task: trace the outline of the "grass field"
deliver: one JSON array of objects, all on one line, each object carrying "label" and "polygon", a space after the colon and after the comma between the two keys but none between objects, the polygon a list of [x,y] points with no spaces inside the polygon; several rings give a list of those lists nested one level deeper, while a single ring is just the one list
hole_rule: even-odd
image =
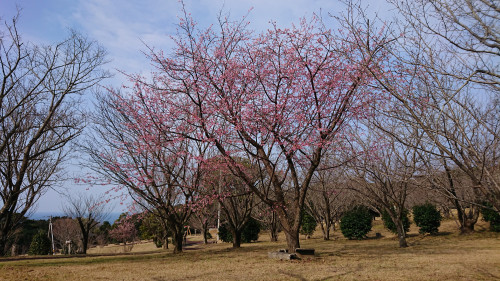
[{"label": "grass field", "polygon": [[[228,243],[190,246],[181,254],[175,255],[170,251],[157,250],[149,244],[135,244],[130,254],[119,254],[118,246],[91,249],[89,253],[95,253],[86,257],[26,259],[12,260],[0,259],[0,280],[246,280],[500,280],[500,234],[485,231],[487,225],[481,221],[477,227],[478,232],[468,235],[458,235],[454,221],[445,221],[440,229],[441,234],[434,236],[421,236],[413,226],[410,232],[409,247],[401,250],[395,237],[384,229],[378,220],[367,240],[351,241],[343,239],[339,231],[333,233],[332,240],[324,242],[319,229],[311,239],[301,240],[301,246],[307,248],[316,248],[317,255],[311,259],[288,261],[271,260],[267,256],[267,252],[286,247],[282,236],[280,242],[270,243],[267,234],[262,234],[258,243],[245,244],[239,249],[232,249]],[[375,232],[381,233],[383,237],[375,240]],[[98,254],[112,254],[107,256],[98,256]],[[190,237],[191,241],[201,237]]]}]

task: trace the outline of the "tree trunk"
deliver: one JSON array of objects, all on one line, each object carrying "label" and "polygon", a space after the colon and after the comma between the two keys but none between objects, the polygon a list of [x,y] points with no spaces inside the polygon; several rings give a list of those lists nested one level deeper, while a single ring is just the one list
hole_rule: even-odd
[{"label": "tree trunk", "polygon": [[277,242],[278,240],[278,227],[279,227],[276,214],[273,210],[272,215],[272,217],[270,225],[270,230],[271,242]]},{"label": "tree trunk", "polygon": [[203,227],[202,230],[204,240],[204,244],[208,244],[208,229],[207,227]]},{"label": "tree trunk", "polygon": [[7,242],[6,235],[4,233],[0,233],[0,257],[1,257],[5,256],[7,249]]},{"label": "tree trunk", "polygon": [[300,248],[299,235],[298,226],[297,229],[290,232],[285,231],[286,238],[287,242],[288,252],[291,253],[295,253],[296,249],[299,248]]},{"label": "tree trunk", "polygon": [[233,242],[233,248],[240,248],[241,246],[241,230],[232,230]]},{"label": "tree trunk", "polygon": [[460,218],[460,228],[461,234],[465,234],[474,232],[474,228],[477,221],[479,217],[479,211],[477,207],[471,206],[470,205],[468,213],[465,209],[460,211],[459,220]]},{"label": "tree trunk", "polygon": [[173,238],[172,242],[174,246],[174,253],[180,253],[182,252],[183,236],[183,229],[178,227],[174,227],[176,228],[173,231]]},{"label": "tree trunk", "polygon": [[10,231],[15,230],[13,229],[12,220],[12,214],[10,213],[5,212],[1,214],[0,215],[0,223],[1,221],[0,228],[0,257],[4,256],[7,254],[8,250],[8,237],[10,233]]},{"label": "tree trunk", "polygon": [[164,237],[163,249],[169,249],[169,247],[168,236]]},{"label": "tree trunk", "polygon": [[461,234],[465,234],[474,232],[475,223],[478,221],[473,219],[464,218],[462,222],[461,223],[460,230]]},{"label": "tree trunk", "polygon": [[272,228],[270,232],[271,240],[271,242],[277,242],[278,240],[278,233],[277,228]]},{"label": "tree trunk", "polygon": [[454,183],[452,175],[450,170],[444,161],[444,165],[448,180],[449,184],[449,191],[453,196],[452,202],[453,202],[457,210],[458,220],[460,224],[460,230],[461,234],[464,234],[474,232],[474,226],[477,221],[478,217],[478,212],[474,212],[474,210],[469,210],[469,214],[466,214],[466,210],[458,199],[456,192]]},{"label": "tree trunk", "polygon": [[[330,201],[327,193],[325,192],[323,192],[323,197],[325,202],[326,210],[326,215],[324,219],[325,223],[325,229],[323,232],[324,236],[324,240],[329,240],[330,238],[330,229],[332,218],[331,219],[331,214]],[[322,227],[323,229],[323,225],[321,223]]]},{"label": "tree trunk", "polygon": [[329,223],[325,222],[326,226],[325,224],[324,236],[324,240],[330,240],[330,227]]},{"label": "tree trunk", "polygon": [[323,223],[324,222],[319,221],[320,226],[322,231],[324,240],[328,240],[326,231],[325,226]]},{"label": "tree trunk", "polygon": [[406,233],[401,217],[398,221],[397,219],[397,226],[399,242],[399,246],[400,248],[404,248],[408,247],[408,245],[406,239]]},{"label": "tree trunk", "polygon": [[[299,236],[299,232],[301,224],[300,208],[296,208],[295,212],[289,213],[283,208],[278,208],[278,216],[280,224],[285,234],[289,254],[290,253],[295,253],[296,249],[300,247]],[[289,216],[293,216],[293,220],[288,220]]]},{"label": "tree trunk", "polygon": [[85,254],[87,253],[88,241],[89,233],[85,232],[84,232],[82,236],[82,245],[83,243],[82,249],[82,253]]}]

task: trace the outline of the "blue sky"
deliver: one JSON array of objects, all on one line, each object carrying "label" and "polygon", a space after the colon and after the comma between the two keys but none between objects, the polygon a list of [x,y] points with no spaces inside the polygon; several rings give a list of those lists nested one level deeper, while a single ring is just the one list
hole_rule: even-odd
[{"label": "blue sky", "polygon": [[[74,0],[0,0],[0,17],[4,20],[10,20],[16,13],[18,7],[22,10],[18,30],[25,40],[38,44],[49,44],[65,39],[69,29],[74,29],[97,41],[107,49],[111,62],[106,66],[116,75],[111,79],[103,84],[117,86],[126,82],[123,76],[114,70],[119,70],[129,73],[140,73],[147,74],[152,68],[142,52],[146,49],[144,44],[168,51],[171,46],[170,35],[174,35],[181,6],[177,0]],[[186,0],[185,5],[196,21],[204,27],[216,22],[218,12],[222,9],[234,18],[240,18],[253,8],[249,15],[251,27],[256,30],[264,30],[269,27],[269,20],[276,21],[279,26],[287,26],[305,16],[309,16],[313,13],[320,13],[326,17],[329,13],[338,15],[345,6],[334,0],[252,0],[246,1],[232,0],[200,0],[192,1]],[[39,200],[38,212],[59,211],[63,199],[57,192],[50,190]],[[366,0],[370,13],[376,13],[382,18],[389,15],[387,3],[383,0]],[[70,189],[83,187],[70,185],[65,188]],[[121,205],[117,204],[115,211],[121,211]],[[79,169],[73,166],[68,169],[75,171]]]}]

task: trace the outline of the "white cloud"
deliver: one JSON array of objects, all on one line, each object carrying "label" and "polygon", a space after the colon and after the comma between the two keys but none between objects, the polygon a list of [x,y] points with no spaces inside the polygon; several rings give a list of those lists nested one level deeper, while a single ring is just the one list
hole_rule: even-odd
[{"label": "white cloud", "polygon": [[172,32],[169,21],[174,15],[175,9],[175,5],[165,4],[161,1],[120,1],[84,0],[79,3],[77,11],[73,15],[74,18],[91,37],[99,41],[108,51],[112,62],[110,67],[129,73],[133,73],[142,72],[150,69],[149,63],[142,53],[146,48],[144,43],[152,46],[156,46],[160,48],[168,48],[170,40],[168,34]]},{"label": "white cloud", "polygon": [[[112,61],[111,67],[130,73],[148,73],[152,68],[142,52],[146,50],[144,43],[150,46],[167,51],[173,46],[169,36],[175,34],[175,26],[178,22],[178,17],[181,13],[181,4],[175,0],[165,1],[158,0],[140,1],[81,0],[77,6],[72,17],[91,37],[97,40],[108,49]],[[269,21],[274,20],[281,26],[288,26],[292,23],[296,23],[301,17],[321,12],[328,21],[328,13],[338,14],[345,6],[336,1],[320,0],[315,1],[299,0],[294,1],[278,0],[257,0],[241,1],[219,0],[205,0],[189,1],[185,0],[185,4],[188,11],[201,26],[205,27],[216,22],[218,13],[222,8],[226,14],[228,11],[233,19],[238,19],[247,14],[248,10],[253,7],[248,18],[251,22],[251,28],[258,30],[263,30],[270,27]],[[383,0],[370,1],[371,9],[385,14]],[[117,75],[113,84],[120,84],[121,75]]]}]

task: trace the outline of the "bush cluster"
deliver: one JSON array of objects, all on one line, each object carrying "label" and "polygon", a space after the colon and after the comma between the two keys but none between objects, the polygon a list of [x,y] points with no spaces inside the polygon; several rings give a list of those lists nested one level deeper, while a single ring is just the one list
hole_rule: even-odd
[{"label": "bush cluster", "polygon": [[317,226],[317,223],[314,217],[310,215],[307,211],[302,211],[301,218],[301,227],[300,232],[301,234],[309,236],[313,234]]},{"label": "bush cluster", "polygon": [[357,206],[344,214],[341,219],[340,226],[341,231],[344,236],[349,239],[361,239],[365,238],[367,233],[371,230],[372,226],[372,216],[368,208],[364,206]]},{"label": "bush cluster", "polygon": [[481,208],[481,212],[483,216],[483,220],[489,222],[490,224],[490,230],[496,232],[500,232],[500,213],[495,211],[496,210],[492,209],[492,205],[487,203],[486,202],[485,207]]},{"label": "bush cluster", "polygon": [[[259,235],[261,227],[259,222],[253,218],[251,216],[242,230],[241,239],[241,243],[249,243],[258,240]],[[233,242],[233,237],[230,228],[226,223],[222,223],[219,229],[219,238],[224,242]]]},{"label": "bush cluster", "polygon": [[425,203],[427,204],[417,205],[413,207],[413,211],[414,221],[416,225],[420,228],[419,232],[423,234],[425,233],[436,234],[440,225],[442,218],[441,214],[434,205],[429,203]]}]

